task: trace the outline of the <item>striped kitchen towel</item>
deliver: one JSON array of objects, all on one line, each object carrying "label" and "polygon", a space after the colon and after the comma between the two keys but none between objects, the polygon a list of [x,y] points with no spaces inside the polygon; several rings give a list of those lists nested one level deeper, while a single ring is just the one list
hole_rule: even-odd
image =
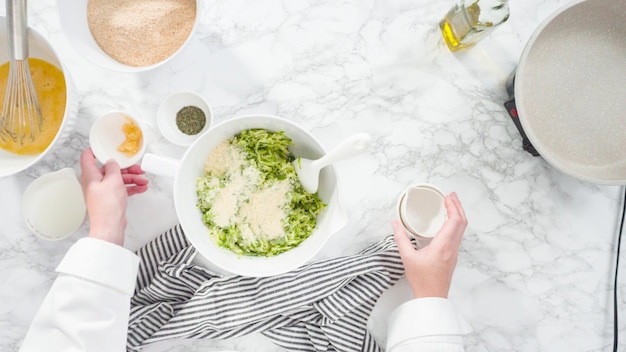
[{"label": "striped kitchen towel", "polygon": [[132,299],[127,344],[128,351],[139,351],[147,344],[172,339],[227,339],[260,332],[278,345],[290,351],[381,351],[366,328],[369,315],[380,295],[401,277],[404,271],[393,237],[389,236],[377,243],[371,245],[356,255],[309,263],[293,271],[273,277],[258,278],[237,276],[219,276],[191,262],[197,253],[186,239],[180,226],[175,226],[139,250],[140,262],[136,291]]}]

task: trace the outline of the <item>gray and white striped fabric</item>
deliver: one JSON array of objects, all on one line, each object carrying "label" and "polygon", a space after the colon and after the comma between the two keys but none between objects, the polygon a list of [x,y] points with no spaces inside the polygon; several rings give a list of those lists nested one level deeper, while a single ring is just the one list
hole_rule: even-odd
[{"label": "gray and white striped fabric", "polygon": [[175,226],[138,251],[141,260],[135,294],[132,299],[127,344],[128,351],[140,351],[146,344],[173,339],[227,339],[260,332],[278,345],[290,351],[381,351],[366,328],[368,317],[380,295],[400,278],[404,271],[393,237],[389,236],[356,255],[309,263],[293,271],[274,277],[256,278],[237,276],[221,277],[191,262],[197,253],[186,239],[180,226]]}]

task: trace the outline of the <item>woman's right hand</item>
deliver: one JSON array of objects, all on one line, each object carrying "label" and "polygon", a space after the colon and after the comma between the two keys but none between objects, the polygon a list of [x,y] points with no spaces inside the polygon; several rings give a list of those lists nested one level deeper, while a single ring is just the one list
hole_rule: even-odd
[{"label": "woman's right hand", "polygon": [[447,298],[454,270],[457,262],[458,252],[463,235],[467,226],[467,219],[456,193],[452,193],[444,198],[448,218],[441,229],[428,245],[418,250],[414,247],[402,225],[397,220],[392,222],[394,235],[405,270],[407,279],[412,289],[415,298],[430,297],[440,297]]}]

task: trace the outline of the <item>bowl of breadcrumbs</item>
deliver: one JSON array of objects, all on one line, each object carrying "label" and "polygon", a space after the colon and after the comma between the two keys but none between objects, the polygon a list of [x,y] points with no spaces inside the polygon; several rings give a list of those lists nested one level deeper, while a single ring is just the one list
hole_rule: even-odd
[{"label": "bowl of breadcrumbs", "polygon": [[61,25],[66,37],[75,49],[88,60],[97,65],[110,70],[121,72],[137,72],[152,69],[166,62],[182,50],[189,41],[197,23],[198,0],[90,0],[72,1],[58,0],[57,2]]}]

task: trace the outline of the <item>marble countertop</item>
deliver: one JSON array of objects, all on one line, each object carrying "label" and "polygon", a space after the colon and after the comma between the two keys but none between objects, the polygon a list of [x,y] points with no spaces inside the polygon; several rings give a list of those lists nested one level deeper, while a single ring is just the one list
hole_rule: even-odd
[{"label": "marble countertop", "polygon": [[[329,149],[353,132],[368,132],[375,138],[369,153],[335,165],[341,182],[341,198],[349,213],[348,226],[331,238],[318,259],[352,254],[388,234],[398,193],[412,182],[429,182],[448,192],[457,191],[470,221],[460,252],[450,297],[476,331],[466,338],[466,351],[608,351],[613,339],[612,293],[620,187],[589,184],[564,174],[522,150],[520,137],[502,104],[508,98],[504,86],[534,28],[566,0],[528,0],[511,2],[511,18],[475,48],[456,54],[449,52],[442,40],[437,23],[455,1],[427,0],[347,0],[343,1],[275,0],[227,0],[203,1],[200,24],[187,48],[165,65],[151,71],[134,74],[109,72],[88,62],[73,49],[62,34],[53,0],[31,1],[29,19],[32,26],[46,34],[73,77],[80,101],[78,124],[66,142],[29,170],[0,180],[0,351],[16,351],[39,305],[56,276],[54,270],[68,248],[88,231],[85,226],[70,238],[59,242],[42,241],[30,233],[20,215],[21,194],[34,178],[64,167],[78,168],[79,153],[88,146],[88,131],[95,118],[112,109],[130,112],[145,125],[149,152],[176,157],[182,156],[184,148],[172,145],[157,132],[156,107],[167,95],[184,90],[197,91],[212,104],[216,124],[241,114],[258,113],[278,115],[303,125]],[[151,175],[150,191],[130,199],[128,211],[127,247],[134,250],[177,222],[172,197],[172,181]],[[257,335],[229,341],[190,341],[152,347],[154,351],[206,351],[226,349],[245,351],[277,351],[282,350]],[[626,290],[619,292],[620,304],[626,303]],[[619,326],[621,334],[626,337],[624,318]]]}]

